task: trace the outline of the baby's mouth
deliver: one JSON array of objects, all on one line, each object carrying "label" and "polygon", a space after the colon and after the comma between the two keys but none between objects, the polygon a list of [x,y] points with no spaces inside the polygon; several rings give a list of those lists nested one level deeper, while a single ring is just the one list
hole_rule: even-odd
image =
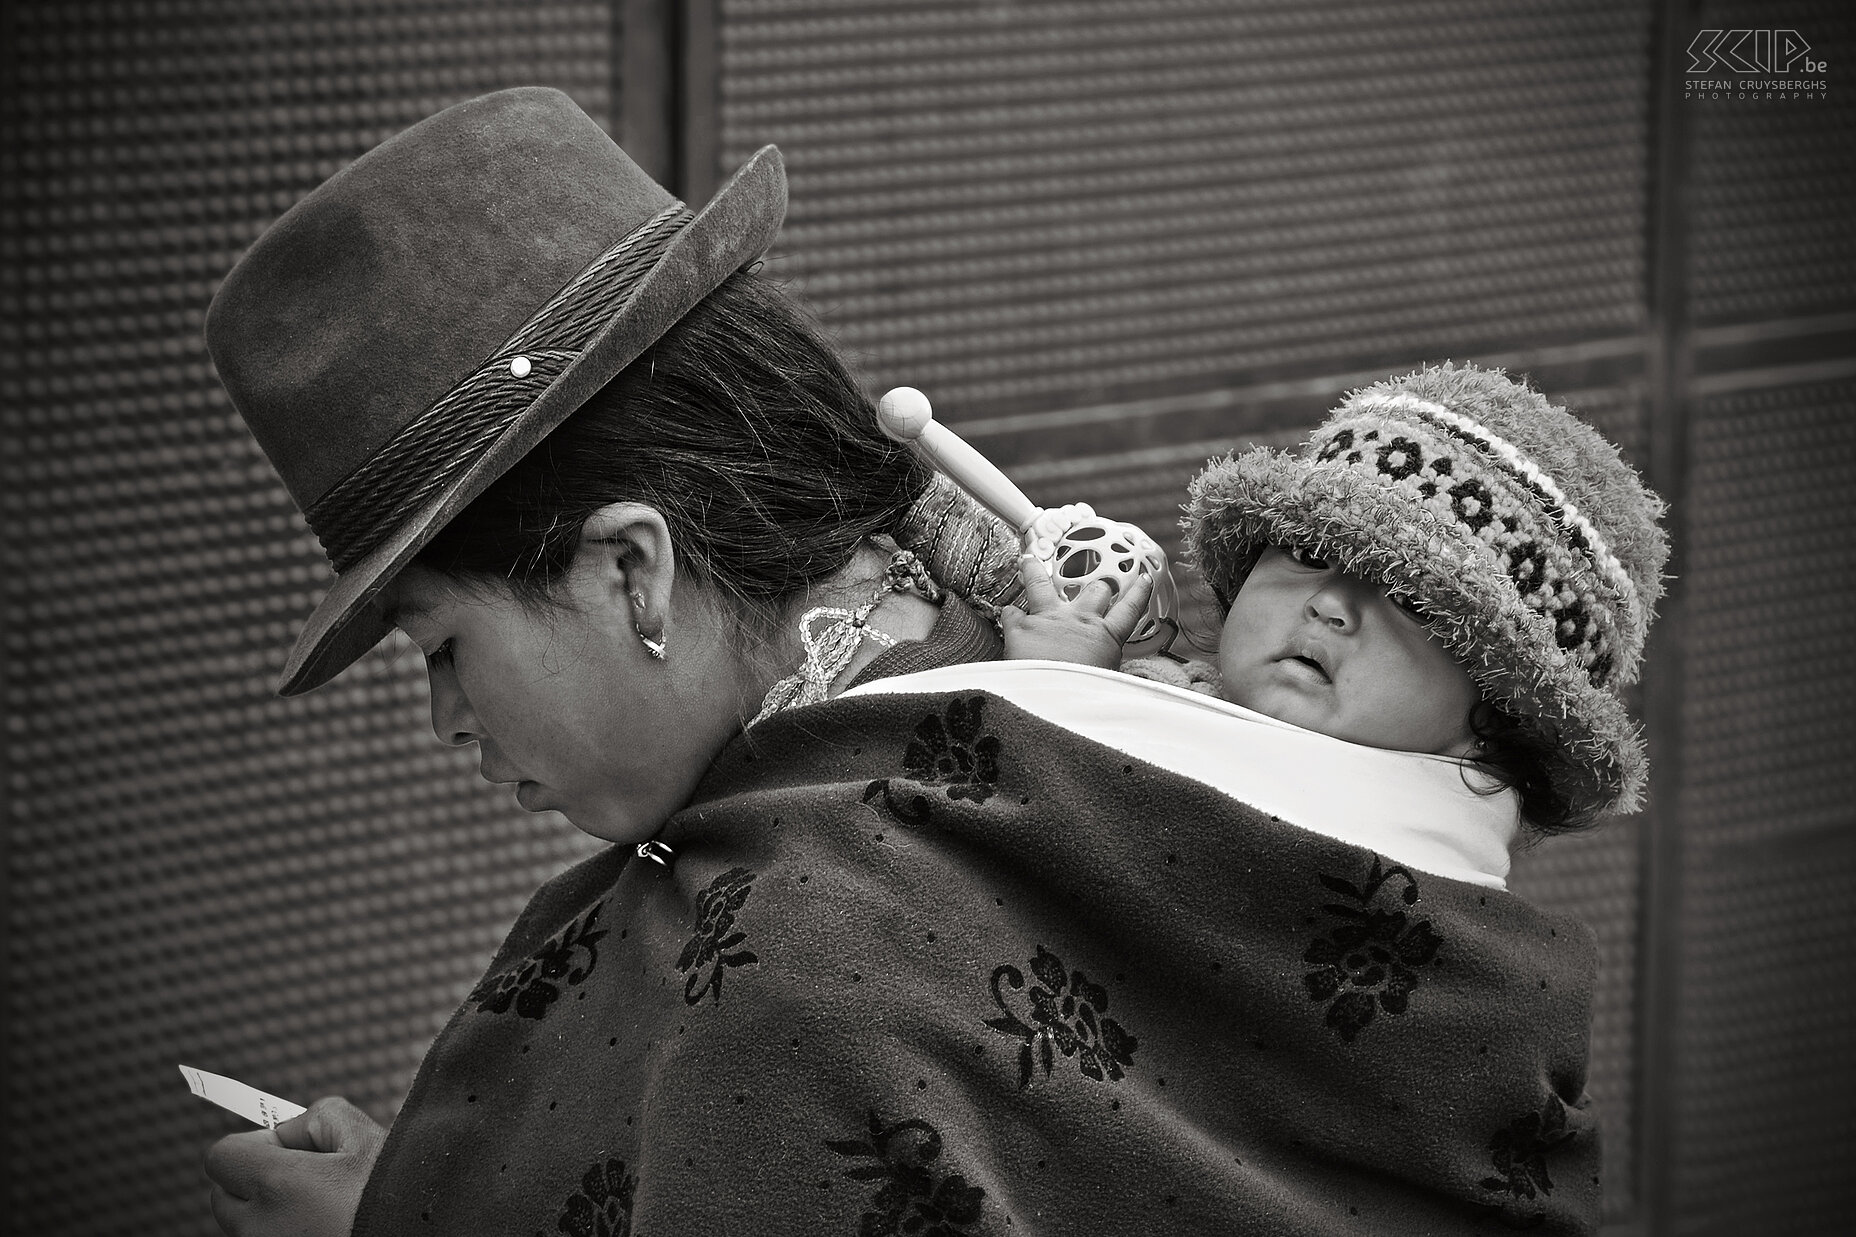
[{"label": "baby's mouth", "polygon": [[1323,683],[1332,683],[1332,674],[1318,650],[1305,647],[1290,650],[1278,660],[1300,667]]},{"label": "baby's mouth", "polygon": [[1306,656],[1298,655],[1287,660],[1303,665],[1324,679],[1329,679],[1327,672],[1318,661]]}]

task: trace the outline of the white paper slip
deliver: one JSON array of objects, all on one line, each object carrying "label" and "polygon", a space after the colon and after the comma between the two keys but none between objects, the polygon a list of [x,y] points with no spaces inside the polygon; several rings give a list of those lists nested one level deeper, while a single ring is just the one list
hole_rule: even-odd
[{"label": "white paper slip", "polygon": [[303,1113],[306,1109],[302,1106],[269,1094],[236,1080],[182,1064],[179,1068],[193,1094],[209,1101],[256,1124],[274,1129],[277,1124]]}]

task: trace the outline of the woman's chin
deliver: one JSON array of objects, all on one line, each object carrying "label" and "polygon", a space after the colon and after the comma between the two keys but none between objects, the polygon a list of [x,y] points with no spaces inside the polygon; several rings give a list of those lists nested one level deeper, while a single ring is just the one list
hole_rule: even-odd
[{"label": "woman's chin", "polygon": [[632,846],[650,839],[662,828],[662,819],[642,819],[636,814],[622,809],[614,811],[582,811],[571,805],[549,803],[545,808],[532,810],[558,810],[575,828],[592,837],[614,844]]}]

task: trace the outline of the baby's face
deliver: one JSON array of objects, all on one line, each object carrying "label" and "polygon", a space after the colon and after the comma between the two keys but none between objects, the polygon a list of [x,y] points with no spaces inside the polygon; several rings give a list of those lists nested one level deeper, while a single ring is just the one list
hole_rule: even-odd
[{"label": "baby's face", "polygon": [[1308,554],[1267,548],[1244,583],[1226,619],[1219,651],[1225,699],[1276,719],[1348,741],[1381,748],[1458,756],[1467,755],[1474,744],[1467,717],[1480,692],[1454,656],[1430,636],[1423,622],[1387,597],[1381,587],[1347,575]]}]

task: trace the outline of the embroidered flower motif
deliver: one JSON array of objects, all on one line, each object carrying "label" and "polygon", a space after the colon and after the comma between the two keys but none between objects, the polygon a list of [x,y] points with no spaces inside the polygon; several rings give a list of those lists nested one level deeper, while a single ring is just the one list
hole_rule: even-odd
[{"label": "embroidered flower motif", "polygon": [[868,1115],[866,1139],[826,1140],[824,1145],[838,1155],[874,1161],[845,1170],[844,1176],[852,1180],[883,1183],[871,1199],[869,1208],[861,1218],[858,1237],[965,1237],[981,1217],[985,1190],[967,1183],[964,1175],[954,1174],[938,1179],[932,1167],[943,1151],[943,1137],[929,1122],[915,1118],[886,1125],[872,1109]]},{"label": "embroidered flower motif", "polygon": [[1558,1096],[1549,1092],[1541,1111],[1526,1114],[1492,1135],[1488,1144],[1496,1174],[1480,1181],[1481,1188],[1502,1195],[1502,1219],[1515,1227],[1531,1227],[1544,1222],[1544,1210],[1523,1208],[1521,1204],[1551,1193],[1554,1187],[1547,1166],[1546,1157],[1575,1138],[1577,1131],[1567,1129],[1567,1109]]},{"label": "embroidered flower motif", "polygon": [[519,1016],[540,1020],[567,987],[577,986],[589,976],[598,961],[597,944],[607,932],[593,928],[604,901],[594,906],[516,966],[483,979],[466,999],[477,1003],[478,1012],[505,1013],[513,1006]]},{"label": "embroidered flower motif", "polygon": [[698,896],[696,921],[694,934],[681,953],[676,968],[681,972],[690,972],[686,980],[685,999],[688,1004],[697,1005],[705,993],[712,992],[718,1005],[726,969],[758,961],[757,955],[750,951],[731,952],[746,939],[746,932],[735,930],[735,916],[749,897],[756,874],[744,868],[736,867],[720,875]]},{"label": "embroidered flower motif", "polygon": [[942,714],[931,714],[919,723],[903,757],[905,777],[879,779],[868,783],[861,800],[867,804],[880,797],[886,809],[901,821],[918,825],[928,823],[931,802],[929,796],[907,784],[942,785],[948,798],[983,803],[995,793],[1001,744],[995,736],[982,732],[983,695],[951,701]]},{"label": "embroidered flower motif", "polygon": [[1398,877],[1406,883],[1399,896],[1407,906],[1417,904],[1420,895],[1414,878],[1404,867],[1384,868],[1376,855],[1362,886],[1327,874],[1316,874],[1323,886],[1349,900],[1347,904],[1329,903],[1323,908],[1339,922],[1306,949],[1303,960],[1316,966],[1303,977],[1311,1001],[1331,1001],[1324,1021],[1350,1043],[1380,1010],[1398,1016],[1406,1011],[1411,993],[1420,984],[1420,967],[1432,961],[1442,942],[1427,919],[1412,922],[1404,911],[1387,911],[1372,905],[1383,886]]},{"label": "embroidered flower motif", "polygon": [[558,1231],[568,1237],[629,1237],[636,1181],[623,1160],[608,1159],[602,1164],[596,1163],[583,1175],[580,1190],[569,1197],[557,1224]]},{"label": "embroidered flower motif", "polygon": [[986,1020],[986,1025],[999,1032],[1023,1040],[1019,1056],[1020,1088],[1027,1088],[1033,1072],[1034,1050],[1047,1078],[1053,1071],[1055,1053],[1077,1058],[1080,1072],[1097,1081],[1120,1081],[1139,1044],[1114,1018],[1106,1017],[1110,999],[1105,988],[1088,980],[1081,970],[1067,971],[1063,962],[1041,944],[1029,965],[1037,982],[1027,994],[1029,1021],[1013,1011],[1001,989],[1001,980],[1015,993],[1025,988],[1025,974],[1009,963],[994,969],[990,991],[1003,1016]]},{"label": "embroidered flower motif", "polygon": [[982,732],[983,696],[949,702],[943,718],[931,715],[919,723],[903,757],[908,777],[921,783],[946,784],[948,797],[983,802],[993,794],[998,775],[999,740]]}]

